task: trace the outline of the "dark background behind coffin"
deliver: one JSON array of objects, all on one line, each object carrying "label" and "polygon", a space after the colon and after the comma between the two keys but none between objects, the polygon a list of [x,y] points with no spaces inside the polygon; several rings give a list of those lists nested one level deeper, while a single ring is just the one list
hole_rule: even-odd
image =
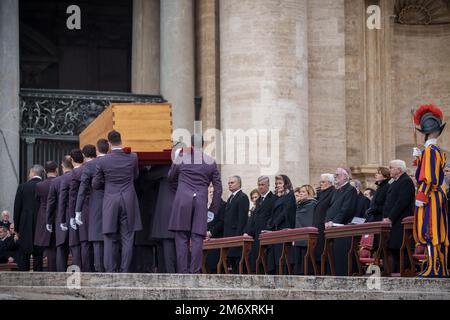
[{"label": "dark background behind coffin", "polygon": [[[132,0],[75,0],[69,1],[47,0],[42,1],[30,0],[20,0],[20,52],[21,74],[21,88],[30,88],[61,89],[104,91],[114,91],[131,92],[131,86]],[[81,10],[81,30],[69,30],[66,26],[67,18],[71,15],[66,13],[67,7],[73,4],[78,5]]]}]

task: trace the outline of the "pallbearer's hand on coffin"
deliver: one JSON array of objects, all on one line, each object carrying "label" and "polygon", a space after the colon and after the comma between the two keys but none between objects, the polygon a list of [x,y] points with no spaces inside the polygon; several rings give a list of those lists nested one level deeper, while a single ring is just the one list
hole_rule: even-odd
[{"label": "pallbearer's hand on coffin", "polygon": [[71,218],[70,221],[70,226],[73,230],[77,230],[77,225],[75,221],[75,218]]},{"label": "pallbearer's hand on coffin", "polygon": [[82,225],[83,223],[81,217],[81,212],[76,212],[75,215],[75,223],[78,225]]}]

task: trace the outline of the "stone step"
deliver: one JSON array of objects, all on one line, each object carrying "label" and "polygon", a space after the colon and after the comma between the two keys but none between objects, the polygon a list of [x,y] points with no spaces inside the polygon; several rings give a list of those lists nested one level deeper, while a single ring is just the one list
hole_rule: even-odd
[{"label": "stone step", "polygon": [[82,273],[80,280],[80,289],[71,289],[67,286],[69,274],[61,273],[40,273],[0,272],[0,299],[12,299],[17,296],[22,299],[35,299],[40,296],[52,299],[218,299],[222,300],[233,299],[288,299],[445,299],[450,299],[450,279],[390,278],[379,278],[375,280],[363,277],[320,277],[286,276],[234,275],[190,275],[156,274],[100,274]]}]

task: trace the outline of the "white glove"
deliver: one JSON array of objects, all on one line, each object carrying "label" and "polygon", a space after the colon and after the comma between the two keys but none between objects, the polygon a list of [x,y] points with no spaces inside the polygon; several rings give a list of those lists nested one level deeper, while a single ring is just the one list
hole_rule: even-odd
[{"label": "white glove", "polygon": [[423,207],[425,204],[425,203],[419,200],[416,200],[415,202],[415,206],[421,208],[419,207]]},{"label": "white glove", "polygon": [[176,150],[175,154],[175,158],[176,160],[179,156],[182,150],[182,148],[180,148]]},{"label": "white glove", "polygon": [[75,221],[75,218],[70,218],[70,226],[73,230],[77,230],[77,225]]},{"label": "white glove", "polygon": [[83,213],[79,212],[76,212],[75,215],[75,221],[77,225],[82,225],[83,223],[81,218],[81,214]]},{"label": "white glove", "polygon": [[46,230],[51,233],[52,233],[52,225],[48,224],[46,224]]},{"label": "white glove", "polygon": [[421,150],[416,147],[414,147],[413,150],[413,157],[420,157],[422,154]]},{"label": "white glove", "polygon": [[62,231],[67,231],[68,229],[66,225],[66,223],[62,223],[61,222],[60,227]]}]

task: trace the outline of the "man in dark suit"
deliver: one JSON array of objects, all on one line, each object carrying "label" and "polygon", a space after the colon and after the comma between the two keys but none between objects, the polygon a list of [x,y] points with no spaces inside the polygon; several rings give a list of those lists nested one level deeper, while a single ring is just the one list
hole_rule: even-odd
[{"label": "man in dark suit", "polygon": [[43,271],[43,248],[34,245],[34,236],[39,206],[36,195],[36,185],[43,180],[44,172],[44,168],[39,165],[34,165],[29,172],[29,181],[19,185],[15,198],[14,207],[14,221],[16,233],[19,239],[18,244],[17,262],[19,271],[30,271],[30,258],[32,254],[34,263],[33,270],[36,271]]},{"label": "man in dark suit", "polygon": [[73,149],[70,154],[72,159],[73,166],[74,168],[72,172],[68,190],[68,207],[67,211],[69,224],[69,245],[72,256],[80,256],[76,263],[72,264],[79,266],[82,272],[90,272],[90,263],[89,250],[88,246],[84,247],[84,252],[82,252],[79,231],[75,218],[75,209],[77,197],[81,179],[82,169],[84,158],[82,151],[79,149]]},{"label": "man in dark suit", "polygon": [[71,172],[73,168],[71,159],[69,155],[66,155],[61,162],[61,166],[63,174],[53,179],[50,184],[50,188],[47,200],[47,206],[46,211],[47,223],[46,228],[49,233],[55,232],[56,258],[56,268],[57,272],[66,272],[67,268],[67,263],[69,251],[68,242],[68,229],[66,221],[66,212],[64,209],[60,210],[59,205],[59,198],[62,182]]},{"label": "man in dark suit", "polygon": [[[98,160],[96,167],[96,171],[93,180],[93,189],[104,189],[104,194],[102,211],[103,215],[104,253],[104,262],[106,272],[115,272],[119,269],[120,272],[126,273],[130,272],[130,268],[133,256],[134,236],[136,231],[142,230],[139,205],[134,185],[134,181],[138,178],[139,174],[138,159],[137,155],[128,148],[122,148],[122,141],[120,133],[113,130],[108,135],[108,140],[111,148],[111,152]],[[117,266],[118,244],[120,240],[121,246],[120,267]]]},{"label": "man in dark suit", "polygon": [[[222,188],[220,176],[216,163],[212,158],[203,153],[203,139],[201,135],[194,134],[191,138],[191,148],[187,150],[175,158],[168,174],[169,181],[178,187],[177,189],[172,209],[171,216],[169,223],[169,230],[174,231],[177,257],[177,272],[185,274],[188,273],[200,273],[202,260],[203,242],[207,232],[207,228],[208,210],[207,206],[208,200],[208,187],[212,181],[214,189],[214,196],[209,211],[215,215],[218,211],[222,192]],[[191,251],[191,256],[190,267],[188,257],[189,251]]]},{"label": "man in dark suit", "polygon": [[176,260],[175,237],[174,232],[168,230],[169,221],[175,194],[175,190],[168,180],[168,173],[170,169],[170,166],[153,166],[149,172],[149,178],[156,182],[158,185],[158,189],[154,213],[152,226],[150,234],[150,238],[155,240],[157,244],[157,251],[156,249],[158,264],[157,263],[158,273],[176,273]]},{"label": "man in dark suit", "polygon": [[[222,238],[224,231],[224,218],[225,214],[226,202],[221,199],[221,203],[220,205],[218,214],[211,218],[213,219],[208,219],[207,230],[207,239],[214,238]],[[217,273],[217,265],[219,261],[220,255],[220,249],[215,249],[207,251],[206,262],[206,266],[207,272],[212,274]],[[213,188],[211,184],[208,191],[209,193],[208,202],[209,206],[212,201],[213,195]]]},{"label": "man in dark suit", "polygon": [[47,232],[46,226],[47,222],[46,212],[47,206],[47,200],[50,189],[51,182],[57,177],[57,166],[56,162],[51,160],[45,164],[45,169],[47,177],[44,181],[40,182],[36,185],[36,194],[39,206],[34,241],[35,246],[39,246],[44,248],[44,254],[47,258],[48,272],[56,272],[56,249],[54,233]]},{"label": "man in dark suit", "polygon": [[415,188],[413,182],[406,172],[407,168],[405,162],[401,160],[393,160],[390,164],[391,183],[386,197],[386,201],[383,208],[383,212],[384,220],[392,223],[391,233],[388,245],[390,257],[391,270],[395,273],[399,272],[400,250],[403,240],[403,228],[401,223],[403,219],[408,216],[414,215],[415,197]]},{"label": "man in dark suit", "polygon": [[314,210],[313,221],[313,226],[317,228],[319,233],[317,242],[315,250],[315,256],[319,266],[320,265],[321,257],[324,247],[324,243],[325,239],[324,235],[326,216],[327,211],[331,205],[331,202],[336,191],[334,187],[334,175],[329,173],[325,173],[320,176],[320,188],[317,194],[317,203]]},{"label": "man in dark suit", "polygon": [[[326,228],[333,227],[333,224],[347,224],[351,222],[355,213],[357,197],[357,192],[355,188],[351,186],[349,182],[350,178],[350,171],[344,168],[338,168],[335,175],[336,190],[331,201],[331,205],[328,209],[326,214],[325,225]],[[348,274],[348,263],[347,254],[351,245],[351,238],[340,238],[334,240],[333,247],[333,251],[336,275],[339,276],[343,276]]]},{"label": "man in dark suit", "polygon": [[82,250],[87,250],[86,247],[92,244],[94,260],[94,268],[95,272],[105,272],[104,263],[103,232],[102,231],[102,209],[104,192],[103,189],[98,190],[92,188],[92,180],[95,173],[97,163],[101,157],[105,156],[109,149],[109,145],[107,139],[99,139],[96,144],[96,150],[93,152],[91,147],[84,148],[86,163],[84,164],[75,208],[76,214],[75,220],[80,229],[80,240],[82,244]]},{"label": "man in dark suit", "polygon": [[256,270],[256,260],[258,256],[259,252],[259,235],[261,231],[265,229],[271,217],[276,197],[270,190],[270,182],[269,177],[265,176],[258,177],[258,191],[260,194],[260,196],[256,203],[256,207],[247,224],[244,235],[249,235],[253,237],[254,241],[250,255],[250,258],[253,274]]},{"label": "man in dark suit", "polygon": [[[241,189],[242,182],[240,176],[233,176],[229,178],[228,185],[231,194],[228,199],[225,210],[224,221],[224,237],[243,236],[248,221],[249,203],[249,198]],[[228,259],[234,273],[238,273],[239,269],[239,263],[242,250],[239,248],[231,248],[228,253]]]}]

